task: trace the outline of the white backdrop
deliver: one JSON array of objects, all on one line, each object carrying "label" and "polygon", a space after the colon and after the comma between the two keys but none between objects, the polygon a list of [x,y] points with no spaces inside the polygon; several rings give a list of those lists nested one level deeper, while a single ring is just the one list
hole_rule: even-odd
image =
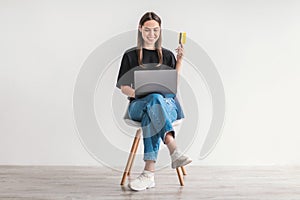
[{"label": "white backdrop", "polygon": [[[300,64],[299,56],[300,48],[300,2],[296,0],[278,1],[240,1],[236,0],[222,1],[173,1],[86,1],[8,1],[0,0],[0,7],[0,92],[0,165],[100,165],[84,150],[76,132],[72,108],[72,98],[75,81],[82,65],[92,51],[105,41],[113,36],[136,28],[140,17],[147,11],[154,11],[163,19],[163,28],[187,32],[189,37],[203,47],[216,65],[224,84],[226,96],[226,119],[222,136],[213,152],[204,160],[194,160],[193,165],[300,165],[300,130],[299,126],[300,100],[299,86]],[[197,148],[192,148],[191,154],[197,154]]]}]

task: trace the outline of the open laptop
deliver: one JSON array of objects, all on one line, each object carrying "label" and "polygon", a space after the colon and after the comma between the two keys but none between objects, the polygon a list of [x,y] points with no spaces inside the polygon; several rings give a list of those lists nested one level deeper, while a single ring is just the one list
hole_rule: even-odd
[{"label": "open laptop", "polygon": [[142,70],[134,71],[135,96],[138,98],[146,95],[152,93],[171,94],[175,94],[176,96],[177,90],[177,71],[172,69],[170,70]]}]

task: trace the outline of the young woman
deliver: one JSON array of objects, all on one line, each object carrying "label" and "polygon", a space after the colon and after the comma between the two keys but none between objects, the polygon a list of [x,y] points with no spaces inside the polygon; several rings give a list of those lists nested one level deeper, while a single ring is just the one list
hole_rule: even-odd
[{"label": "young woman", "polygon": [[143,134],[144,152],[144,158],[145,164],[144,171],[134,180],[130,182],[129,187],[133,190],[137,191],[147,189],[155,186],[154,177],[155,164],[161,140],[167,145],[171,156],[172,164],[172,168],[177,168],[189,164],[192,160],[187,156],[181,154],[176,145],[175,139],[175,133],[171,123],[184,117],[181,107],[176,98],[171,96],[154,93],[148,95],[140,98],[135,98],[134,79],[133,75],[135,70],[145,70],[176,69],[179,74],[183,57],[183,46],[181,45],[176,49],[177,55],[177,60],[172,52],[162,47],[161,24],[161,18],[152,12],[146,12],[139,21],[137,46],[126,51],[123,56],[117,81],[117,87],[121,89],[122,93],[126,95],[130,101],[128,112],[129,117],[133,120],[141,122]]}]

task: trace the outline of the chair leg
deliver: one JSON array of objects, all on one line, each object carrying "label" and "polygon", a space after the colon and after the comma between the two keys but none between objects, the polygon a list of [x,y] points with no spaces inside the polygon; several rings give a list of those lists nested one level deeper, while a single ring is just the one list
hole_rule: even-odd
[{"label": "chair leg", "polygon": [[141,131],[142,130],[138,129],[131,148],[130,155],[129,155],[125,170],[124,171],[120,185],[124,185],[125,182],[127,177],[130,173],[130,172],[137,149],[140,139],[141,135]]},{"label": "chair leg", "polygon": [[183,177],[181,173],[181,172],[180,168],[181,170],[180,166],[179,168],[176,168],[177,173],[179,180],[181,186],[184,186],[184,182]]},{"label": "chair leg", "polygon": [[141,136],[141,129],[138,129],[136,133],[135,140],[136,138],[136,145],[135,143],[133,148],[132,152],[133,150],[133,155],[131,165],[130,163],[129,169],[127,174],[128,176],[130,175],[132,166],[135,159],[136,154],[138,147]]},{"label": "chair leg", "polygon": [[185,170],[184,166],[182,166],[181,169],[183,173],[183,175],[187,175],[186,168]]}]

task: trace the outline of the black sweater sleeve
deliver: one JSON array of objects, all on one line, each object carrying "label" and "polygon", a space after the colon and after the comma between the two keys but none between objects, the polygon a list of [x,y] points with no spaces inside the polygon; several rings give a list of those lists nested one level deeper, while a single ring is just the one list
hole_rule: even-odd
[{"label": "black sweater sleeve", "polygon": [[127,54],[125,53],[122,58],[118,76],[117,80],[117,84],[115,85],[119,88],[121,88],[121,85],[129,85],[130,87],[131,83],[129,76],[128,78],[130,71],[129,73],[131,66],[130,68],[130,64],[129,59]]}]

